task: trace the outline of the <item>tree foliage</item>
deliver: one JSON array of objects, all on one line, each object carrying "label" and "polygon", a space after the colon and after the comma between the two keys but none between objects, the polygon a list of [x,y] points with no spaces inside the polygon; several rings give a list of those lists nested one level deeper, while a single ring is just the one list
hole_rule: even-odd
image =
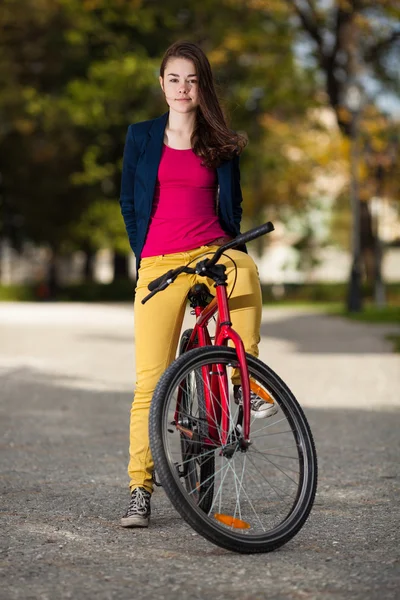
[{"label": "tree foliage", "polygon": [[[246,133],[250,141],[242,157],[242,177],[245,194],[245,216],[255,222],[279,210],[301,211],[315,191],[315,181],[323,171],[333,176],[343,169],[343,148],[336,131],[315,116],[329,101],[343,130],[347,124],[339,101],[352,67],[350,25],[363,31],[363,54],[371,73],[382,86],[396,90],[398,73],[393,67],[392,51],[398,42],[397,30],[393,25],[397,12],[390,4],[361,1],[317,2],[310,0],[227,0],[194,2],[144,0],[5,0],[0,10],[0,164],[3,204],[3,235],[19,229],[20,237],[48,244],[57,252],[83,247],[93,251],[107,244],[118,252],[129,252],[119,214],[118,199],[124,140],[128,124],[157,116],[167,109],[158,84],[159,63],[167,45],[180,38],[200,43],[211,59],[224,108],[233,127]],[[302,42],[299,25],[313,43],[306,45],[312,60],[302,60],[298,57]],[[326,85],[321,84],[320,73],[325,73]]]},{"label": "tree foliage", "polygon": [[[133,0],[114,2],[107,0],[24,0],[20,2],[9,0],[3,8],[0,74],[3,84],[0,96],[1,167],[4,183],[4,193],[11,201],[13,211],[23,217],[22,234],[38,243],[47,242],[56,250],[66,246],[65,241],[82,238],[83,222],[88,224],[86,242],[97,248],[99,238],[91,232],[91,207],[94,202],[98,221],[102,206],[105,230],[110,214],[105,202],[117,203],[123,146],[127,124],[156,116],[166,109],[157,80],[160,59],[166,47],[176,39],[185,37],[201,43],[209,54],[224,96],[226,110],[236,127],[250,133],[258,127],[261,113],[277,110],[282,117],[297,114],[305,109],[313,82],[310,75],[301,71],[293,58],[291,29],[284,17],[278,18],[273,10],[230,0],[222,0],[216,12],[214,1],[188,2],[185,6],[174,0],[168,3]],[[261,141],[256,138],[244,162],[246,170],[250,171]],[[266,89],[260,107],[253,106],[254,89]],[[266,161],[263,165],[265,176],[276,167]]]}]

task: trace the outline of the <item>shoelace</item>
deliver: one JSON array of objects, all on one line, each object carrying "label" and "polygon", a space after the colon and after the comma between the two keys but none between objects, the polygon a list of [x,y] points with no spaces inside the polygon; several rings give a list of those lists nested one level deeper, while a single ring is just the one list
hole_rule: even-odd
[{"label": "shoelace", "polygon": [[[271,404],[267,403],[254,392],[255,391],[250,390],[250,402],[251,408],[253,411],[257,411],[261,408],[265,410],[267,409],[267,408],[266,404],[267,404],[269,408],[273,406],[273,404]],[[243,402],[242,391],[240,388],[238,399],[239,404],[242,405]]]},{"label": "shoelace", "polygon": [[260,407],[265,405],[265,401],[259,397],[258,397],[256,393],[252,391],[250,391],[250,403],[253,410],[258,410]]},{"label": "shoelace", "polygon": [[150,495],[149,493],[137,487],[133,492],[131,497],[131,501],[127,513],[127,517],[135,514],[146,514],[148,510],[148,503]]}]

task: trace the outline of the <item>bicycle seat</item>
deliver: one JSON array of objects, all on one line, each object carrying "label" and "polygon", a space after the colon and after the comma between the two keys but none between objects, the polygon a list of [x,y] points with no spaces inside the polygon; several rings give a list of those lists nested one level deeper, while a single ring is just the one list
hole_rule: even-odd
[{"label": "bicycle seat", "polygon": [[205,306],[212,300],[214,296],[210,292],[205,284],[196,284],[189,290],[188,297],[190,304]]}]

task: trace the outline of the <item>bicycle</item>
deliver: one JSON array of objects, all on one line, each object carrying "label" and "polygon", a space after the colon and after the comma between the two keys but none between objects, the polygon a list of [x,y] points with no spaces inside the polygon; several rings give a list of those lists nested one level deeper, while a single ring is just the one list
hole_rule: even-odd
[{"label": "bicycle", "polygon": [[[143,303],[173,283],[180,273],[194,273],[210,278],[215,282],[216,295],[210,302],[210,293],[205,285],[199,283],[191,289],[188,296],[196,321],[193,329],[186,330],[181,337],[179,352],[180,356],[169,366],[160,379],[152,399],[149,422],[150,444],[158,479],[175,508],[193,529],[210,541],[224,548],[241,553],[269,552],[286,543],[296,535],[306,521],[313,505],[317,484],[317,456],[311,431],[303,411],[287,386],[272,369],[256,358],[245,353],[241,337],[231,328],[225,269],[218,261],[226,250],[246,243],[273,230],[273,224],[269,222],[236,237],[216,250],[212,258],[201,259],[194,268],[186,265],[170,271],[149,284],[150,294],[143,299]],[[278,411],[266,420],[251,418],[250,390],[266,402],[274,403]],[[242,402],[236,403],[232,391],[231,375],[233,370],[241,376]],[[218,311],[213,345],[207,325]],[[234,347],[226,347],[230,339]]]}]

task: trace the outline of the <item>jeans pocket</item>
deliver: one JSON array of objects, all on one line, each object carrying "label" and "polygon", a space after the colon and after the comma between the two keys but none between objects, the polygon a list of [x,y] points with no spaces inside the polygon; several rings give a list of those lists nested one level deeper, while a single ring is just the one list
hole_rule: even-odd
[{"label": "jeans pocket", "polygon": [[141,258],[139,272],[142,270],[146,270],[155,266],[161,262],[163,258],[163,255],[157,255],[155,256]]},{"label": "jeans pocket", "polygon": [[140,265],[137,276],[137,287],[147,286],[149,282],[158,277],[159,275],[156,269],[157,269],[158,265],[162,263],[163,259],[163,255],[159,255],[155,256],[143,258],[141,258]]}]

